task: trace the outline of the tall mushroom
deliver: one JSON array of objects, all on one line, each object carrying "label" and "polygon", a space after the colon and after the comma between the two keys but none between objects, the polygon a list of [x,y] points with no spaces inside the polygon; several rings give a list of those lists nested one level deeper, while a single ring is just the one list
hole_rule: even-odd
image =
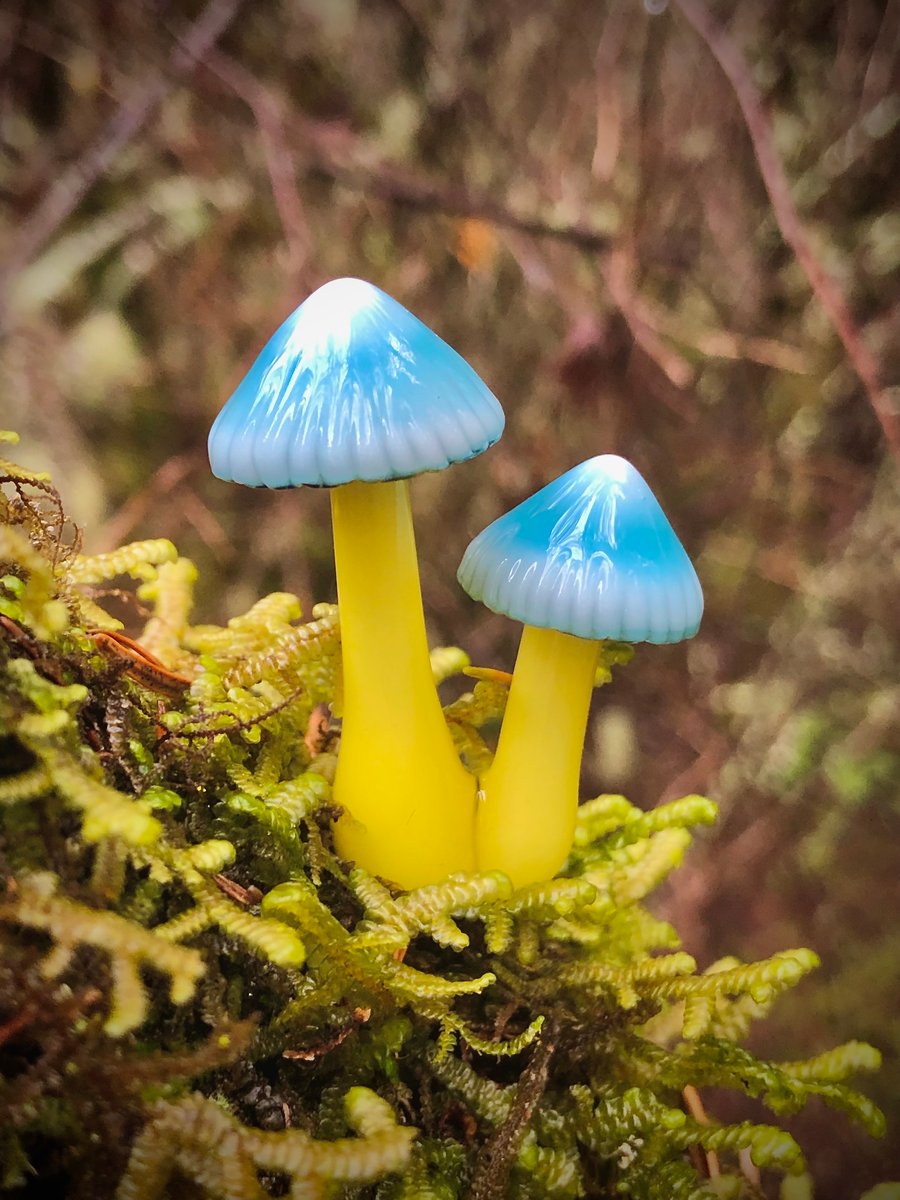
[{"label": "tall mushroom", "polygon": [[704,602],[694,568],[650,489],[634,467],[615,455],[602,455],[578,465],[494,522],[471,542],[457,574],[465,590],[488,607],[525,623],[495,759],[480,783],[480,799],[476,820],[476,864],[479,870],[501,869],[518,885],[552,877],[565,861],[571,845],[576,815],[581,754],[600,641],[604,639],[666,643],[690,637],[697,631]]},{"label": "tall mushroom", "polygon": [[335,828],[341,854],[408,889],[472,867],[475,782],[459,761],[441,710],[430,667],[409,498],[408,477],[471,458],[498,440],[505,423],[500,405],[471,367],[451,348],[389,295],[359,279],[338,279],[318,288],[278,329],[218,416],[209,436],[209,459],[216,476],[256,487],[285,488],[304,484],[330,487],[343,658],[343,726],[333,797],[345,811]]}]

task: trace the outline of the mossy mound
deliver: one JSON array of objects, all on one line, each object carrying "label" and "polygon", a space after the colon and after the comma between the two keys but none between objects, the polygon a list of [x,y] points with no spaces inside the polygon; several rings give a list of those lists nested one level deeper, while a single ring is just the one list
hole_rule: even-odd
[{"label": "mossy mound", "polygon": [[[700,974],[672,928],[644,908],[645,898],[683,858],[693,826],[714,820],[714,805],[693,795],[644,813],[619,796],[601,796],[582,806],[572,855],[559,879],[515,890],[501,873],[464,876],[402,894],[335,856],[329,788],[339,747],[340,635],[336,609],[321,605],[304,624],[294,596],[274,593],[222,627],[189,624],[195,570],[167,541],[140,542],[97,557],[83,556],[50,481],[3,461],[0,465],[0,1036],[0,1189],[14,1194],[151,1200],[155,1197],[376,1197],[380,1200],[577,1197],[679,1200],[700,1196],[759,1197],[759,1171],[801,1172],[802,1151],[788,1133],[766,1124],[719,1125],[704,1109],[698,1089],[735,1087],[783,1115],[820,1096],[879,1134],[884,1122],[874,1106],[842,1081],[878,1063],[877,1051],[855,1041],[805,1062],[761,1062],[739,1046],[751,1022],[817,963],[814,953],[798,948],[752,964],[721,960]],[[479,730],[502,715],[506,691],[500,679],[486,679],[446,710],[461,753],[474,766],[489,753]],[[460,670],[466,655],[444,649],[433,654],[436,678]],[[126,614],[133,639],[109,610]]]}]

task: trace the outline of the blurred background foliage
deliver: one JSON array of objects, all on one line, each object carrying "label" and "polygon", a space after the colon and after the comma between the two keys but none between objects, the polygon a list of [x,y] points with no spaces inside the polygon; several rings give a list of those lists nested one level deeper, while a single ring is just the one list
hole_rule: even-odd
[{"label": "blurred background foliage", "polygon": [[[815,946],[825,967],[758,1035],[757,1053],[800,1057],[856,1035],[882,1046],[888,1063],[872,1092],[894,1117],[900,1092],[900,859],[900,607],[900,513],[896,473],[900,294],[898,0],[802,0],[711,4],[712,32],[695,0],[211,0],[205,5],[171,0],[6,0],[0,7],[0,425],[20,430],[23,461],[52,471],[92,553],[134,537],[169,536],[200,565],[203,619],[220,621],[275,587],[297,592],[305,608],[334,596],[327,497],[316,491],[256,494],[211,479],[204,444],[211,420],[269,334],[314,286],[341,274],[370,278],[414,311],[469,359],[495,390],[509,415],[505,439],[482,459],[418,481],[413,493],[432,642],[462,644],[477,662],[511,668],[518,629],[468,601],[453,580],[465,544],[485,524],[569,466],[596,452],[623,453],[647,476],[697,564],[708,598],[702,633],[688,646],[645,648],[595,701],[584,790],[622,790],[643,806],[696,789],[723,801],[723,819],[670,889],[667,913],[704,963],[730,951],[751,959],[797,943]],[[872,1146],[840,1121],[812,1111],[801,1122],[825,1197],[844,1197],[900,1170],[898,1144]],[[768,136],[788,182],[779,198],[762,168]],[[830,278],[848,309],[843,331],[821,303]]]}]

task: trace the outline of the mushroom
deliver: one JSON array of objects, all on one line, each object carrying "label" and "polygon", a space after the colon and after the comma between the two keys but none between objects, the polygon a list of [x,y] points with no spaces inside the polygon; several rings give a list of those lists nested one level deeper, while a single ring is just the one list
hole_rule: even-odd
[{"label": "mushroom", "polygon": [[462,765],[445,722],[430,668],[407,478],[474,457],[499,439],[504,422],[501,406],[471,367],[451,348],[396,301],[368,282],[350,278],[331,281],[310,295],[274,334],[214,423],[209,438],[210,466],[217,477],[257,487],[286,488],[305,484],[330,487],[343,663],[343,723],[333,798],[345,811],[335,827],[340,854],[407,888],[438,880],[455,871],[472,869],[475,781]]},{"label": "mushroom", "polygon": [[704,607],[700,585],[692,564],[654,496],[637,470],[621,457],[603,454],[578,465],[494,522],[470,543],[457,574],[464,590],[490,608],[525,623],[494,762],[480,781],[476,831],[476,865],[479,870],[503,870],[517,886],[552,877],[568,857],[574,831],[583,740],[601,642],[605,639],[667,643],[694,636]]}]

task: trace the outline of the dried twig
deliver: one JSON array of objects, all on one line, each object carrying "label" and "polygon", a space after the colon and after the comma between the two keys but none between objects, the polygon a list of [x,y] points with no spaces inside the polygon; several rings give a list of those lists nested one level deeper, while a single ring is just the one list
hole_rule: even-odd
[{"label": "dried twig", "polygon": [[864,78],[859,109],[860,114],[874,103],[883,99],[892,89],[892,78],[896,72],[897,56],[897,44],[900,37],[900,2],[896,0],[886,0],[879,29],[874,41]]},{"label": "dried twig", "polygon": [[[602,269],[610,294],[623,316],[636,342],[659,367],[680,393],[693,381],[694,372],[687,360],[659,337],[640,298],[632,289],[632,281],[636,276],[633,260],[628,252],[621,246],[607,257]],[[680,415],[695,418],[697,412],[691,412],[689,404],[680,410]]]},{"label": "dried twig", "polygon": [[623,130],[622,98],[616,72],[625,42],[633,20],[630,5],[614,4],[609,9],[598,43],[594,61],[596,100],[595,144],[591,165],[592,177],[606,183],[612,180],[621,149]]},{"label": "dried twig", "polygon": [[248,890],[219,872],[213,876],[213,880],[223,893],[243,906],[248,907],[260,904],[264,894],[253,884]]},{"label": "dried twig", "polygon": [[[682,1091],[685,1106],[694,1120],[703,1125],[709,1125],[710,1121],[707,1115],[698,1091],[693,1085],[686,1085]],[[713,1151],[702,1152],[702,1148],[698,1148],[704,1161],[705,1173],[710,1179],[719,1177],[721,1173],[717,1154]]]},{"label": "dried twig", "polygon": [[782,236],[793,251],[813,291],[839,337],[870,402],[890,449],[900,458],[900,417],[881,385],[878,366],[851,314],[840,288],[816,255],[792,198],[786,176],[775,146],[771,125],[748,63],[725,29],[714,20],[701,0],[674,0],[684,17],[704,41],[733,87]]},{"label": "dried twig", "polygon": [[102,525],[92,538],[92,546],[99,552],[121,545],[163,496],[171,503],[174,495],[182,486],[186,478],[199,464],[199,460],[193,455],[179,455],[167,459],[138,491],[132,494],[110,519]]},{"label": "dried twig", "polygon": [[506,1181],[517,1151],[536,1107],[547,1085],[551,1060],[556,1047],[556,1033],[546,1023],[534,1047],[529,1062],[521,1075],[507,1116],[485,1144],[478,1157],[468,1193],[470,1200],[498,1200],[506,1192]]},{"label": "dried twig", "polygon": [[516,212],[484,193],[446,187],[398,170],[386,164],[371,168],[339,164],[326,155],[312,154],[306,168],[307,174],[313,177],[323,177],[349,189],[420,211],[439,213],[444,216],[482,219],[499,227],[531,235],[571,243],[585,250],[601,251],[609,248],[611,240],[608,234],[584,222],[556,223]]},{"label": "dried twig", "polygon": [[287,274],[295,277],[308,261],[312,244],[311,234],[295,183],[295,166],[279,106],[273,93],[238,62],[218,50],[207,56],[207,67],[245,102],[252,112],[257,124],[273,196],[285,236],[288,252]]},{"label": "dried twig", "polygon": [[55,181],[36,208],[20,228],[17,239],[8,252],[0,281],[0,295],[5,290],[4,286],[28,264],[72,213],[93,185],[108,169],[119,153],[144,125],[178,80],[192,69],[207,54],[236,14],[242,0],[210,0],[201,14],[178,40],[168,60],[166,70],[152,73],[114,115],[103,134],[76,162]]}]

